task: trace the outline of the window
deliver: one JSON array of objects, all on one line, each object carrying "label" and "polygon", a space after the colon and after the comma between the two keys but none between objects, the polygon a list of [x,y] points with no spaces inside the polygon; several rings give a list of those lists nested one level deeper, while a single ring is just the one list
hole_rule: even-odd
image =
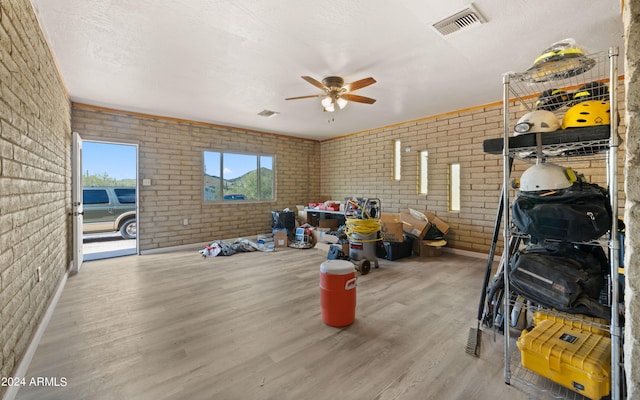
[{"label": "window", "polygon": [[102,189],[84,189],[83,192],[83,204],[109,204],[109,197],[106,190]]},{"label": "window", "polygon": [[393,156],[394,164],[394,170],[393,172],[394,180],[399,181],[401,180],[401,141],[399,140],[395,140],[394,145],[394,152]]},{"label": "window", "polygon": [[419,167],[419,171],[418,194],[426,195],[428,191],[428,152],[429,151],[425,150],[420,152],[418,156],[419,158],[418,163]]},{"label": "window", "polygon": [[123,188],[121,189],[118,188],[114,189],[115,194],[118,199],[119,202],[123,204],[134,204],[136,203],[136,199],[135,188]]},{"label": "window", "polygon": [[211,201],[273,200],[274,196],[273,156],[204,151],[204,201]]},{"label": "window", "polygon": [[454,163],[450,164],[449,179],[449,211],[460,211],[460,163]]}]

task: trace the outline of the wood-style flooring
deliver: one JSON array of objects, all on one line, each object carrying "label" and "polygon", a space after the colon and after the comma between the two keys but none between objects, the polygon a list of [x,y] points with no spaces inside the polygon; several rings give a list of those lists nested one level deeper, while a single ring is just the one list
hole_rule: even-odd
[{"label": "wood-style flooring", "polygon": [[226,257],[202,258],[196,250],[85,262],[80,273],[70,278],[28,370],[27,383],[32,377],[65,379],[66,386],[25,386],[19,390],[17,399],[134,399],[138,400],[197,399],[419,400],[430,399],[526,399],[525,393],[503,382],[503,336],[484,331],[480,359],[464,353],[470,327],[476,328],[476,313],[486,261],[448,253],[434,258],[411,257],[395,261],[379,260],[380,268],[358,277],[356,321],[347,328],[333,328],[322,323],[319,299],[319,267],[326,257],[326,250],[317,248],[308,250],[284,249],[269,253],[241,253]]}]

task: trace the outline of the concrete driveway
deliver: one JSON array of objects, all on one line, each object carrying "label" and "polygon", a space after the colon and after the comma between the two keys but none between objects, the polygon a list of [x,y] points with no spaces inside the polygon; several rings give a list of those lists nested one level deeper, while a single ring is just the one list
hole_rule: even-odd
[{"label": "concrete driveway", "polygon": [[123,239],[119,233],[101,233],[99,234],[87,234],[83,235],[83,261],[88,261],[136,254],[136,239]]}]

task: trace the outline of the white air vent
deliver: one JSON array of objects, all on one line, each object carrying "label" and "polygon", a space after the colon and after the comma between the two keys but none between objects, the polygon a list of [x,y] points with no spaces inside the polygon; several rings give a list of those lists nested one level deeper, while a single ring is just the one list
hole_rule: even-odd
[{"label": "white air vent", "polygon": [[445,36],[466,28],[480,24],[485,23],[486,19],[478,12],[472,4],[468,7],[461,11],[434,24],[433,27],[441,34]]},{"label": "white air vent", "polygon": [[258,115],[269,118],[279,114],[279,113],[274,111],[268,110],[264,110],[258,113]]}]

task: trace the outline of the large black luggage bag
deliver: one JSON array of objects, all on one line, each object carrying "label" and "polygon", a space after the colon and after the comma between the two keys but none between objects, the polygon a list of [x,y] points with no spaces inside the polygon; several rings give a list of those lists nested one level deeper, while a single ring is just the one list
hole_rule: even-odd
[{"label": "large black luggage bag", "polygon": [[604,275],[607,269],[607,258],[600,246],[576,246],[565,243],[558,244],[553,248],[531,245],[524,249],[517,252],[511,262],[510,278],[511,290],[538,305],[570,313],[581,313],[610,320],[610,309],[598,302],[601,292],[605,285]]},{"label": "large black luggage bag", "polygon": [[575,182],[571,187],[548,192],[519,192],[512,204],[513,223],[522,231],[537,241],[548,239],[576,242],[585,242],[597,239],[609,231],[612,225],[612,215],[608,197],[605,189],[595,184],[583,182]]}]

